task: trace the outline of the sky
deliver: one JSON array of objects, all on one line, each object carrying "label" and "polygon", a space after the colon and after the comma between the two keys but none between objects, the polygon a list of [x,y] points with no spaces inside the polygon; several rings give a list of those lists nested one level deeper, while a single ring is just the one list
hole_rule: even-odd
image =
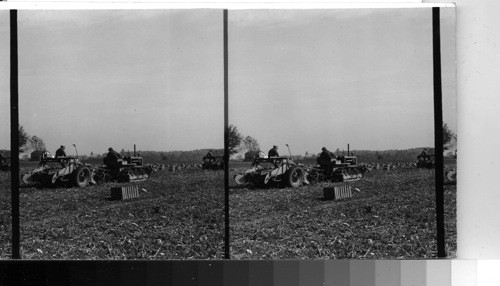
[{"label": "sky", "polygon": [[9,11],[0,10],[0,149],[10,149],[10,52]]},{"label": "sky", "polygon": [[[28,133],[42,138],[52,153],[62,144],[74,155],[72,143],[77,145],[80,154],[105,153],[108,147],[129,150],[136,144],[138,149],[162,151],[223,148],[223,69],[222,10],[136,10],[50,11],[19,11],[19,102],[20,122]],[[256,138],[265,152],[276,144],[284,154],[288,143],[293,154],[316,153],[324,146],[330,149],[358,149],[381,150],[433,146],[432,28],[430,8],[411,9],[267,10],[229,10],[229,120],[243,134]],[[455,10],[441,8],[444,121],[456,132]],[[9,11],[0,11],[0,124],[0,149],[9,149]]]},{"label": "sky", "polygon": [[[213,148],[223,148],[223,127],[224,121],[222,10],[115,10],[39,11],[20,11],[18,15],[19,50],[19,109],[20,123],[29,135],[36,135],[44,140],[50,152],[54,153],[60,145],[66,145],[67,153],[76,154],[72,145],[76,144],[79,154],[106,153],[108,148],[132,150],[135,143],[138,150],[168,151]],[[8,25],[1,25],[1,62],[8,60]],[[0,148],[8,148],[9,140],[4,138],[7,133],[2,129]],[[2,107],[9,97],[2,82]],[[8,70],[2,65],[0,73],[1,78],[9,78]],[[1,12],[0,21],[8,23],[8,13]],[[7,119],[2,108],[2,124]]]},{"label": "sky", "polygon": [[[409,9],[285,10],[263,10],[229,11],[229,120],[245,136],[252,136],[260,143],[261,149],[267,152],[273,145],[278,145],[282,154],[289,154],[285,144],[289,144],[292,154],[319,153],[323,146],[333,151],[346,149],[349,143],[351,150],[381,150],[414,148],[434,145],[432,38],[432,9]],[[456,133],[455,18],[453,9],[441,9],[443,82],[443,104],[444,120]]]}]

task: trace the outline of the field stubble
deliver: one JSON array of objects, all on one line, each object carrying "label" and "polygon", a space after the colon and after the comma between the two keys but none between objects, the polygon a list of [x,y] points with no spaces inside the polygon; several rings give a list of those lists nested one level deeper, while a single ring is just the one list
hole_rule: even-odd
[{"label": "field stubble", "polygon": [[[333,258],[360,259],[392,259],[433,258],[437,256],[436,235],[435,190],[434,170],[407,167],[388,171],[376,170],[366,174],[363,179],[350,183],[353,194],[352,198],[336,201],[323,200],[323,188],[332,183],[322,183],[297,189],[283,188],[256,189],[249,185],[237,186],[233,183],[230,195],[230,240],[232,259],[329,259]],[[456,251],[456,186],[448,184],[445,188],[445,207],[446,249],[449,256],[454,258]]]},{"label": "field stubble", "polygon": [[[22,259],[212,259],[223,258],[224,248],[224,184],[222,171],[205,171],[197,169],[172,172],[163,171],[153,174],[149,180],[135,183],[121,184],[110,183],[78,189],[74,188],[63,188],[41,189],[30,187],[20,188],[21,252]],[[140,198],[124,201],[109,201],[111,187],[137,184],[139,188]],[[3,221],[9,220],[9,225],[2,224],[2,239],[1,258],[8,258],[10,254],[10,242],[10,216],[2,215]],[[2,177],[2,211],[8,205],[10,213],[10,184]]]}]

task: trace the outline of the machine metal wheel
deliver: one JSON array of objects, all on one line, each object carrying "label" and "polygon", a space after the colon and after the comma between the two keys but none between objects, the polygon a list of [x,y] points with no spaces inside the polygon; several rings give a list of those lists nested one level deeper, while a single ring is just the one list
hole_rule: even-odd
[{"label": "machine metal wheel", "polygon": [[27,173],[28,174],[21,174],[21,181],[26,185],[32,184],[34,182],[31,174]]},{"label": "machine metal wheel", "polygon": [[304,174],[304,173],[303,169],[298,166],[292,166],[288,171],[286,174],[286,181],[289,186],[293,188],[297,188],[302,185]]},{"label": "machine metal wheel", "polygon": [[73,182],[76,187],[80,187],[81,188],[86,187],[89,183],[91,174],[90,169],[84,166],[79,166],[75,171],[73,179]]}]

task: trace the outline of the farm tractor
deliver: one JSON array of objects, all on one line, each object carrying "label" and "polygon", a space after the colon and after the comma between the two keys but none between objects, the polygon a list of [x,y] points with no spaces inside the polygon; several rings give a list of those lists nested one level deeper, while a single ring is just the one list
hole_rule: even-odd
[{"label": "farm tractor", "polygon": [[330,162],[320,162],[320,158],[318,156],[317,161],[318,165],[314,167],[309,170],[309,180],[313,182],[329,181],[336,182],[347,182],[360,180],[363,176],[363,174],[367,171],[366,167],[362,167],[358,165],[357,161],[357,157],[353,156],[340,156],[331,159]]},{"label": "farm tractor", "polygon": [[284,157],[264,158],[256,157],[251,166],[244,174],[239,174],[234,177],[237,184],[243,184],[249,182],[258,187],[262,188],[271,184],[272,183],[284,183],[291,187],[296,188],[303,184],[308,184],[306,172],[304,165],[295,163],[291,158]]},{"label": "farm tractor", "polygon": [[256,157],[251,166],[245,173],[236,175],[235,180],[237,184],[243,184],[247,182],[251,183],[257,187],[263,187],[267,186],[271,183],[283,183],[295,189],[303,184],[308,184],[325,181],[341,182],[354,181],[361,179],[366,168],[357,166],[357,157],[353,156],[342,156],[331,160],[330,163],[320,162],[318,157],[318,165],[313,167],[307,167],[302,164],[296,163],[290,158],[285,157],[267,158]]},{"label": "farm tractor", "polygon": [[123,182],[132,182],[147,180],[154,168],[143,166],[143,157],[126,157],[118,159],[117,163],[95,167],[91,165],[80,162],[78,158],[70,156],[66,157],[51,158],[45,155],[42,158],[37,168],[30,172],[21,176],[22,182],[26,184],[37,184],[48,187],[59,185],[79,187],[85,187],[90,184],[98,184],[112,181]]},{"label": "farm tractor", "polygon": [[224,168],[224,163],[223,156],[211,156],[209,157],[205,156],[204,158],[203,156],[203,161],[201,167],[205,170],[223,170]]},{"label": "farm tractor", "polygon": [[117,164],[110,164],[107,162],[103,165],[94,169],[93,172],[93,176],[92,176],[96,183],[103,183],[112,181],[125,182],[134,182],[147,180],[153,171],[153,168],[150,166],[143,166],[143,157],[129,156],[118,159]]},{"label": "farm tractor", "polygon": [[417,168],[434,168],[435,166],[435,155],[430,155],[422,154],[417,156],[417,160],[416,164]]},{"label": "farm tractor", "polygon": [[93,170],[91,166],[80,162],[77,157],[73,157],[61,157],[57,158],[43,157],[42,158],[37,168],[30,172],[21,176],[23,183],[28,184],[37,183],[43,186],[53,186],[58,184],[71,185],[78,187],[84,187],[93,181],[92,176]]}]

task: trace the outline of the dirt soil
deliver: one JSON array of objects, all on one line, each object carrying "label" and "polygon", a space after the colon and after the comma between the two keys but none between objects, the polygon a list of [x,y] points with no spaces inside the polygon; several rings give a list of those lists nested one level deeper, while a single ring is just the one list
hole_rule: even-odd
[{"label": "dirt soil", "polygon": [[[198,169],[170,172],[165,170],[154,173],[149,180],[135,183],[111,183],[83,188],[62,188],[42,189],[28,186],[20,188],[21,255],[23,259],[222,259],[224,252],[224,171],[205,171]],[[2,175],[0,179],[1,197],[0,201],[2,226],[0,235],[2,243],[0,247],[0,258],[9,258],[11,254],[10,209],[10,177]],[[120,201],[110,201],[110,187],[132,185],[138,184],[140,197],[135,199]]]},{"label": "dirt soil", "polygon": [[[231,181],[230,204],[230,236],[232,259],[329,259],[333,258],[380,259],[437,258],[434,171],[407,166],[386,171],[381,169],[366,173],[362,180],[345,184],[351,185],[352,197],[337,201],[323,199],[323,188],[334,184],[324,183],[292,189],[287,187],[262,189],[257,189],[250,185],[239,186]],[[456,185],[445,185],[445,206],[446,250],[449,257],[456,257]],[[235,173],[245,168],[234,168]]]}]

